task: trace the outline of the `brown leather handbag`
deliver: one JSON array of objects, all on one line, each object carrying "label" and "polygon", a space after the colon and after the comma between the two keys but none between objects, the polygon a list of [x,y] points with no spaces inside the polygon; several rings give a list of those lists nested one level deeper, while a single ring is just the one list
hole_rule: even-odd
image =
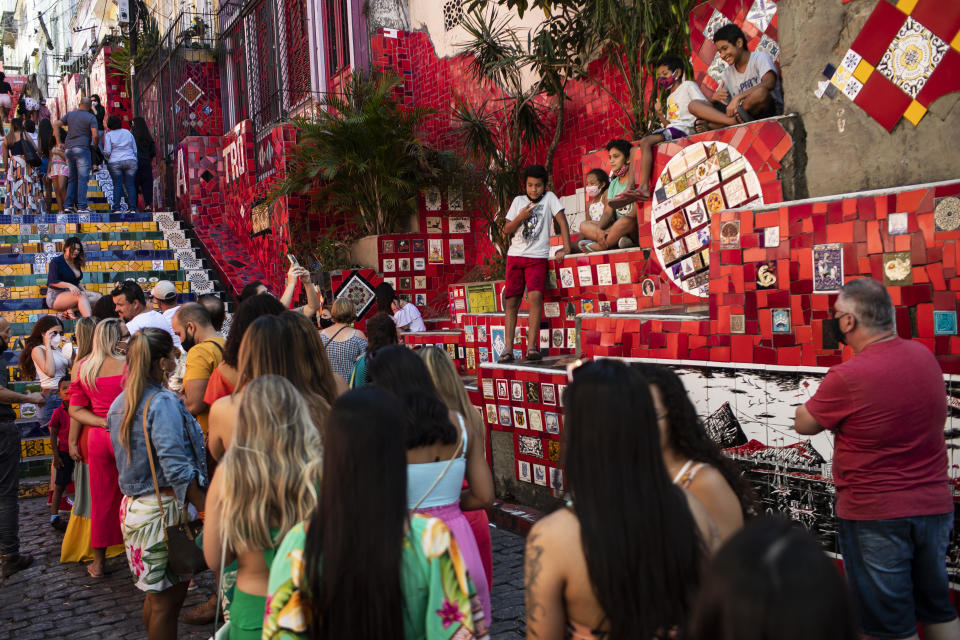
[{"label": "brown leather handbag", "polygon": [[187,509],[185,504],[182,510],[181,522],[167,526],[166,517],[161,498],[147,425],[148,408],[156,392],[146,402],[143,412],[143,430],[152,477],[161,514],[161,519],[168,548],[168,566],[177,576],[188,577],[207,569],[203,551],[196,543],[196,539],[202,531],[203,523],[199,519],[191,522],[187,522]]}]

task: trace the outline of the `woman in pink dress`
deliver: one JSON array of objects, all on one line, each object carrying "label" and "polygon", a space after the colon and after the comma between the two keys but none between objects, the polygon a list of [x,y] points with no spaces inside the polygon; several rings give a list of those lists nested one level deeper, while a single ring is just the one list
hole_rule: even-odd
[{"label": "woman in pink dress", "polygon": [[104,577],[104,565],[106,548],[124,543],[120,527],[120,505],[122,498],[118,483],[118,473],[113,449],[105,418],[113,401],[122,392],[126,345],[130,335],[122,320],[114,318],[101,321],[96,327],[91,355],[79,364],[79,373],[72,383],[70,391],[70,416],[84,426],[80,440],[82,459],[89,467],[91,503],[91,543],[95,560],[86,568],[92,578]]}]

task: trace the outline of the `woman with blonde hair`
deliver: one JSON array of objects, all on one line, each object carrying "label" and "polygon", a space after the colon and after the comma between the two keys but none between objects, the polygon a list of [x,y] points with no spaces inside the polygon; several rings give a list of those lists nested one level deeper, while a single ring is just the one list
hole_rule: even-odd
[{"label": "woman with blonde hair", "polygon": [[206,483],[205,454],[202,432],[199,425],[176,394],[165,387],[165,381],[176,367],[180,352],[174,345],[169,333],[161,329],[147,328],[137,333],[131,341],[128,352],[128,369],[123,392],[114,401],[107,416],[107,421],[118,471],[118,483],[123,496],[119,514],[129,567],[138,589],[145,592],[143,616],[149,640],[176,638],[178,616],[187,592],[190,577],[177,575],[170,567],[164,526],[182,521],[187,500],[202,514],[204,507],[203,487]]},{"label": "woman with blonde hair", "polygon": [[331,405],[345,387],[345,383],[333,373],[317,330],[304,315],[293,312],[285,312],[279,315],[265,315],[255,320],[246,331],[239,353],[239,374],[236,388],[232,394],[216,401],[210,408],[208,437],[210,453],[215,460],[220,460],[230,445],[236,425],[238,409],[246,386],[260,376],[272,374],[283,376],[293,383],[303,396],[314,424],[321,432]]},{"label": "woman with blonde hair", "polygon": [[327,351],[331,366],[335,372],[345,380],[349,379],[352,368],[358,357],[366,350],[368,342],[364,334],[351,326],[356,321],[356,309],[353,303],[347,297],[335,299],[331,311],[331,317],[333,324],[320,332],[320,337]]},{"label": "woman with blonde hair", "polygon": [[[484,453],[473,457],[475,461],[484,460],[483,468],[478,464],[471,470],[475,475],[489,479],[492,487],[492,475],[485,459],[485,426],[478,413],[472,405],[462,381],[447,353],[442,349],[432,347],[419,350],[420,356],[426,364],[440,398],[449,409],[463,416],[470,430],[469,442]],[[476,508],[462,511],[474,533],[488,583],[492,587],[493,570],[492,557],[492,542],[489,527],[489,519],[485,508]],[[464,481],[463,489],[467,489],[469,485]]]},{"label": "woman with blonde hair", "polygon": [[[108,319],[99,323],[94,332],[91,354],[80,362],[70,388],[70,402],[69,413],[71,420],[84,426],[75,441],[75,429],[71,427],[69,449],[74,459],[85,463],[89,474],[90,502],[89,534],[94,561],[86,568],[91,577],[102,578],[106,555],[119,555],[114,547],[123,543],[118,515],[122,496],[117,485],[117,470],[109,434],[106,430],[106,416],[113,401],[120,393],[124,386],[123,376],[126,363],[125,353],[129,332],[121,319]],[[71,519],[65,539],[70,538]],[[61,559],[68,556],[62,548]]]},{"label": "woman with blonde hair", "polygon": [[213,477],[207,499],[204,540],[204,553],[208,566],[215,571],[222,571],[221,557],[226,565],[236,559],[238,564],[235,588],[229,610],[231,640],[258,640],[261,635],[270,569],[276,548],[294,525],[308,518],[316,504],[320,479],[322,452],[320,438],[304,399],[290,381],[278,375],[264,375],[250,382],[240,404],[233,444],[221,460]]}]

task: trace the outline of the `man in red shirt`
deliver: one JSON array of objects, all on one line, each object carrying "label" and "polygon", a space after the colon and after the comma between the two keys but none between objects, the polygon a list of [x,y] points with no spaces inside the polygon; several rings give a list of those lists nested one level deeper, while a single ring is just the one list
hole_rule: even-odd
[{"label": "man in red shirt", "polygon": [[836,507],[840,547],[864,634],[879,638],[917,638],[917,622],[923,624],[927,639],[960,638],[960,622],[950,600],[945,558],[953,524],[953,503],[948,477],[944,429],[946,418],[945,385],[941,369],[931,352],[924,345],[895,336],[891,298],[882,284],[868,278],[847,282],[835,303],[832,323],[837,339],[853,348],[855,357],[830,369],[814,396],[797,410],[794,429],[802,435],[813,435],[827,428],[835,434],[833,473],[837,491]]}]

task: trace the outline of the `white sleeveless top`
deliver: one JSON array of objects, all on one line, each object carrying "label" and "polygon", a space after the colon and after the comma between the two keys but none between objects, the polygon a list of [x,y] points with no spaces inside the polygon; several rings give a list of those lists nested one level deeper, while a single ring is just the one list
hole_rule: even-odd
[{"label": "white sleeveless top", "polygon": [[[42,389],[52,390],[56,390],[61,380],[66,373],[69,363],[69,359],[63,355],[61,349],[53,349],[53,355],[55,366],[55,372],[53,376],[47,376],[40,366],[36,367],[39,381]],[[38,349],[42,353],[46,347],[39,345],[33,349],[35,353]],[[42,359],[46,359],[46,353],[39,357]]]}]

